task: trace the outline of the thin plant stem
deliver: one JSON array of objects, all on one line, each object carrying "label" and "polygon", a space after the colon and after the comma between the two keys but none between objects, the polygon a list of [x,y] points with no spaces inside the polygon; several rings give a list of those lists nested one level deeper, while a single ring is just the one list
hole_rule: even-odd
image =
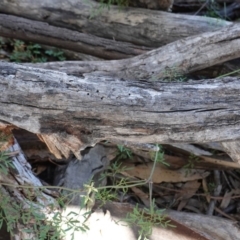
[{"label": "thin plant stem", "polygon": [[[155,155],[154,162],[152,167],[151,172],[148,179],[146,180],[137,181],[131,182],[127,185],[123,186],[114,185],[110,186],[106,186],[98,187],[97,190],[105,189],[109,188],[116,189],[129,188],[143,185],[149,183],[152,185],[152,178],[156,165],[158,157],[158,150]],[[23,188],[27,189],[31,188],[46,189],[55,189],[57,188],[59,190],[71,191],[72,193],[76,193],[84,191],[85,190],[75,189],[70,189],[66,187],[50,186],[36,186],[22,185],[18,185],[6,183],[1,183],[1,185],[9,186],[19,188]]]},{"label": "thin plant stem", "polygon": [[240,69],[238,69],[229,73],[224,74],[217,77],[218,78],[220,78],[231,75],[235,73],[240,72]]}]

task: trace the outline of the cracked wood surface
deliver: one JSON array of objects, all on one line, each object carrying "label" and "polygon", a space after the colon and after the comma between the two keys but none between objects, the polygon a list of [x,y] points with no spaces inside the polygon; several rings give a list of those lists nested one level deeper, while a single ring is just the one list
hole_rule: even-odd
[{"label": "cracked wood surface", "polygon": [[90,18],[94,13],[99,8],[100,4],[94,1],[76,0],[51,0],[34,1],[28,0],[2,0],[0,3],[0,12],[19,16],[34,20],[44,21],[56,26],[68,28],[97,36],[135,44],[155,48],[180,39],[197,34],[205,32],[211,32],[226,26],[233,24],[223,20],[206,17],[193,16],[180,14],[174,14],[161,11],[154,11],[146,9],[125,8],[121,11],[118,6],[112,6],[110,11],[105,9],[94,16]]},{"label": "cracked wood surface", "polygon": [[5,121],[34,133],[43,134],[55,134],[64,139],[68,148],[67,136],[72,136],[76,140],[76,144],[70,141],[72,145],[72,151],[77,151],[105,139],[116,141],[126,141],[140,143],[202,142],[234,140],[240,139],[239,121],[240,117],[239,107],[240,87],[239,77],[213,79],[201,81],[192,81],[184,83],[170,83],[139,81],[128,81],[115,78],[95,76],[90,74],[79,78],[55,71],[27,67],[15,64],[1,62],[0,67],[0,86],[2,90],[0,98],[0,120]]},{"label": "cracked wood surface", "polygon": [[15,38],[20,39],[26,41],[31,41],[43,44],[46,44],[58,47],[96,56],[100,58],[107,59],[119,59],[126,58],[141,54],[152,49],[146,47],[134,45],[134,44],[117,41],[98,37],[88,34],[79,32],[64,28],[56,27],[49,24],[45,22],[35,21],[19,17],[4,14],[0,14],[0,36],[11,38]]},{"label": "cracked wood surface", "polygon": [[97,76],[107,76],[128,79],[140,79],[154,81],[168,76],[168,72],[174,76],[177,74],[181,76],[195,71],[204,69],[208,67],[234,59],[238,58],[240,55],[240,24],[235,24],[235,25],[223,28],[220,30],[191,37],[171,43],[163,47],[150,51],[144,54],[127,59],[107,61],[76,62],[72,61],[66,62],[59,62],[31,64],[26,64],[30,66],[36,66],[42,68],[47,68],[68,73],[69,74],[79,76],[86,75],[87,73],[94,74]]}]

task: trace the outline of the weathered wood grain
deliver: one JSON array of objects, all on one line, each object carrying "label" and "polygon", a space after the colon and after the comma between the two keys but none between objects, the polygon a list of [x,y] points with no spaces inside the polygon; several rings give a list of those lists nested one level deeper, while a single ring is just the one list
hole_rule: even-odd
[{"label": "weathered wood grain", "polygon": [[212,79],[201,81],[193,81],[182,83],[168,83],[149,81],[130,81],[114,78],[87,74],[79,78],[55,71],[40,69],[13,64],[0,62],[0,87],[2,91],[0,97],[0,120],[5,121],[34,133],[45,134],[56,134],[67,143],[68,136],[73,136],[78,142],[75,146],[73,141],[71,147],[77,151],[80,149],[104,139],[126,141],[138,143],[157,143],[223,141],[240,139],[240,129],[239,125],[240,113],[240,86],[239,77]]},{"label": "weathered wood grain", "polygon": [[45,22],[36,21],[14,16],[4,14],[0,14],[0,36],[19,39],[26,41],[30,41],[35,42],[42,44],[46,44],[61,48],[72,50],[78,52],[95,56],[105,59],[118,59],[127,58],[142,54],[151,49],[151,48],[141,46],[137,46],[133,44],[97,37],[96,36],[68,29],[53,26]]},{"label": "weathered wood grain", "polygon": [[47,68],[60,71],[77,76],[81,76],[88,73],[94,74],[97,76],[104,76],[116,77],[126,79],[138,79],[154,81],[168,77],[172,80],[175,80],[177,75],[182,76],[195,71],[199,70],[240,57],[240,28],[238,23],[232,26],[226,27],[214,32],[205,33],[168,44],[165,46],[135,57],[121,60],[85,62],[77,62],[73,61],[67,62],[56,62],[40,64],[30,64],[30,66],[35,66],[43,68]]},{"label": "weathered wood grain", "polygon": [[98,11],[100,4],[94,1],[78,0],[51,0],[34,1],[28,0],[2,0],[0,3],[0,12],[40,21],[44,21],[56,26],[63,27],[79,31],[101,37],[135,44],[155,48],[180,39],[197,34],[210,31],[214,31],[224,26],[233,24],[223,20],[206,17],[194,16],[179,14],[174,14],[161,11],[154,11],[146,9],[124,8],[120,9],[116,6],[112,6],[109,10],[105,9],[101,11]]}]

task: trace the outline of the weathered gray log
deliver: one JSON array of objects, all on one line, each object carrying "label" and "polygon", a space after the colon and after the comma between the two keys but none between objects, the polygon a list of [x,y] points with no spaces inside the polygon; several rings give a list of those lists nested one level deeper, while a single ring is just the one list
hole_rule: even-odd
[{"label": "weathered gray log", "polygon": [[32,65],[34,66],[48,68],[65,72],[72,75],[81,76],[87,73],[94,73],[96,76],[101,75],[107,75],[111,77],[117,77],[125,79],[139,79],[155,81],[170,76],[171,80],[174,80],[174,76],[187,74],[199,70],[233,59],[240,57],[240,24],[235,24],[235,25],[223,28],[217,31],[209,33],[205,33],[172,43],[160,48],[132,58],[115,61],[73,62],[65,62],[67,63],[58,62]]},{"label": "weathered gray log", "polygon": [[[11,1],[3,0],[0,3],[0,8],[2,13],[6,13],[40,21],[45,21],[53,25],[72,29],[97,36],[140,45],[155,48],[182,38],[209,31],[213,31],[227,25],[232,24],[229,22],[212,18],[195,16],[183,15],[145,9],[123,8],[122,10],[115,6],[111,7],[110,11],[106,10],[98,11],[100,4],[90,0],[73,0],[67,1],[51,0],[34,1],[28,0],[15,0]],[[99,12],[95,17],[89,19],[94,13]]]},{"label": "weathered gray log", "polygon": [[128,43],[120,42],[118,41],[105,39],[88,34],[75,31],[63,28],[52,26],[45,22],[36,21],[14,16],[4,14],[0,14],[0,36],[11,38],[15,38],[27,41],[37,42],[38,43],[51,45],[57,47],[71,50],[99,57],[105,59],[119,59],[126,58],[141,54],[152,49],[145,47],[138,46]]},{"label": "weathered gray log", "polygon": [[[0,87],[2,91],[0,97],[0,120],[5,121],[34,133],[50,135],[60,140],[64,139],[65,147],[77,154],[80,150],[101,140],[106,139],[116,141],[126,141],[138,143],[146,143],[201,142],[235,140],[240,138],[239,122],[240,114],[240,86],[239,77],[212,79],[201,81],[193,81],[182,83],[167,83],[152,81],[130,81],[114,78],[87,74],[79,78],[55,71],[34,68],[8,63],[0,63]],[[60,143],[59,148],[63,148]]]},{"label": "weathered gray log", "polygon": [[[13,144],[8,150],[9,157],[12,159],[12,164],[14,167],[9,167],[7,174],[4,174],[2,170],[0,173],[0,205],[6,216],[9,226],[8,226],[12,233],[14,233],[11,239],[17,240],[20,239],[38,239],[39,233],[32,228],[31,229],[32,224],[45,224],[44,219],[41,221],[36,222],[34,218],[31,218],[32,222],[24,223],[24,215],[28,214],[30,216],[34,213],[43,214],[46,218],[45,220],[51,222],[54,210],[59,212],[59,206],[56,200],[51,195],[51,191],[43,187],[41,182],[34,174],[29,163],[27,162],[23,152],[15,139]],[[30,228],[32,232],[26,230]],[[6,164],[6,168],[10,165]],[[15,218],[16,222],[13,222]]]},{"label": "weathered gray log", "polygon": [[[212,64],[222,62],[239,56],[239,32],[238,25],[234,26],[228,27],[213,33],[206,33],[201,36],[194,37],[168,45],[165,47],[131,59],[117,61],[99,62],[90,62],[76,63],[71,62],[67,63],[49,64],[46,65],[57,69],[56,66],[64,66],[59,67],[61,71],[65,71],[69,74],[77,74],[83,77],[87,81],[92,78],[100,81],[101,77],[106,78],[112,83],[116,77],[116,83],[119,87],[119,91],[128,92],[129,88],[124,84],[128,83],[127,78],[132,79],[146,79],[150,78],[151,82],[140,83],[139,88],[151,86],[155,84],[153,80],[164,77],[167,68],[181,73],[203,68]],[[89,129],[84,126],[77,130],[74,124],[69,121],[70,126],[67,130],[63,127],[64,134],[60,133],[59,126],[55,125],[56,129],[50,130],[46,125],[47,132],[36,130],[36,126],[28,126],[32,131],[41,134],[41,137],[56,156],[60,158],[62,153],[66,158],[71,150],[80,159],[79,150],[87,146],[95,143],[102,139],[109,138],[98,129],[97,133],[98,137],[93,140],[92,133],[93,124]],[[139,141],[142,143],[161,141],[166,142],[173,142],[176,140],[170,140],[156,138],[153,136],[147,140]],[[115,130],[111,133],[106,134],[111,136],[112,140],[122,141],[126,140],[121,132],[122,137],[113,137],[116,135]],[[104,84],[103,90],[99,84],[99,89],[96,89],[96,93],[100,93],[107,94],[108,88]],[[202,138],[190,139],[184,141],[202,142]],[[209,139],[204,139],[204,142],[213,140],[220,141],[216,136]],[[108,108],[105,116],[105,122],[109,120],[106,115],[111,113]],[[112,107],[112,109],[119,112],[120,107]],[[137,143],[138,141],[135,136],[131,141]],[[124,77],[125,82],[120,80],[120,77]],[[147,107],[147,101],[145,101],[143,106]],[[69,97],[66,97],[65,102],[68,102]],[[221,50],[224,45],[226,51]],[[141,131],[146,132],[143,126]],[[178,54],[177,49],[182,49]],[[140,135],[137,131],[134,135]],[[227,140],[235,140],[228,137]],[[139,97],[142,98],[140,88],[140,93]],[[128,111],[126,106],[124,112]],[[80,111],[87,116],[83,110]],[[113,117],[110,122],[115,121]],[[206,51],[209,54],[202,54]],[[121,81],[124,87],[122,90]],[[181,84],[176,84],[181,88]],[[127,98],[123,94],[121,97]],[[173,124],[170,128],[174,127],[174,122]],[[162,61],[157,60],[159,57]],[[131,93],[129,98],[132,99]],[[44,65],[36,65],[41,67]],[[90,87],[87,86],[86,91]],[[87,96],[91,96],[89,92]],[[181,95],[177,98],[181,99]],[[97,122],[96,118],[93,122]],[[125,125],[122,121],[121,125]],[[193,93],[192,98],[195,98]],[[59,101],[56,98],[56,103]],[[126,105],[123,100],[123,105]],[[130,111],[134,108],[129,108]]]}]

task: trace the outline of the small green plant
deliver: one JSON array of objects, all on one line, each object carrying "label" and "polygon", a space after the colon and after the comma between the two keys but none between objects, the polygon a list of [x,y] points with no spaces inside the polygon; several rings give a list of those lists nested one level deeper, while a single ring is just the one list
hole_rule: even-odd
[{"label": "small green plant", "polygon": [[[17,224],[19,223],[23,224],[23,226],[22,231],[29,234],[34,234],[38,240],[58,240],[65,236],[66,232],[70,232],[71,239],[74,239],[74,232],[79,231],[85,232],[90,229],[85,223],[90,213],[89,211],[80,214],[73,211],[69,212],[66,216],[57,210],[50,221],[46,217],[45,213],[42,213],[42,209],[47,208],[51,209],[51,206],[47,206],[40,204],[35,204],[34,201],[27,201],[24,206],[16,201],[12,201],[11,197],[3,193],[4,189],[0,188],[0,229],[4,221],[7,225],[7,231],[13,236]],[[32,186],[24,186],[25,191],[23,192],[27,199],[31,199],[33,190],[35,195],[40,191],[40,188],[35,188]],[[79,219],[75,216],[80,216],[80,221]],[[43,189],[47,187],[42,187]]]},{"label": "small green plant", "polygon": [[164,213],[165,209],[156,209],[155,206],[154,201],[153,199],[153,203],[150,207],[150,209],[144,208],[140,208],[136,205],[133,210],[133,212],[128,213],[124,221],[133,226],[137,226],[139,230],[138,229],[138,233],[139,235],[138,240],[147,239],[151,236],[153,226],[170,227],[174,227],[176,226],[172,225],[170,220],[165,217]]},{"label": "small green plant", "polygon": [[26,42],[19,40],[13,40],[0,38],[0,48],[4,49],[5,51],[10,52],[9,57],[10,61],[17,62],[30,62],[34,63],[39,62],[46,62],[50,60],[63,61],[66,59],[63,52],[57,49],[52,49],[48,50],[44,49],[41,45],[32,43],[30,42]]},{"label": "small green plant", "polygon": [[66,57],[65,57],[63,52],[59,50],[55,49],[51,49],[49,50],[45,50],[44,52],[47,56],[52,57],[58,60],[58,61],[62,61],[66,60]]},{"label": "small green plant", "polygon": [[54,59],[61,61],[65,60],[65,58],[63,52],[58,50],[44,50],[39,44],[27,43],[23,42],[25,41],[18,40],[14,40],[13,45],[13,51],[11,55],[10,56],[10,60],[14,62],[34,62],[32,63],[39,62],[47,62],[51,56]]},{"label": "small green plant", "polygon": [[23,41],[19,40],[14,40],[13,43],[13,51],[11,55],[10,56],[10,60],[14,62],[46,62],[47,59],[44,56],[43,58],[40,51],[41,47],[39,44],[35,44],[27,45]]},{"label": "small green plant", "polygon": [[[139,180],[134,182],[129,179],[122,178],[112,186],[101,187],[97,190],[103,189],[105,194],[104,195],[104,199],[108,199],[110,195],[113,199],[116,195],[111,195],[113,189],[121,189],[126,192],[130,187],[134,187],[149,184],[149,193],[150,209],[144,208],[139,208],[137,204],[134,208],[132,212],[128,213],[124,221],[131,225],[136,225],[139,229],[139,235],[138,240],[143,239],[147,240],[147,238],[151,235],[153,226],[174,227],[174,226],[170,224],[170,220],[166,219],[163,213],[165,211],[156,208],[154,199],[152,199],[152,177],[157,163],[161,163],[167,165],[164,159],[164,153],[163,149],[161,145],[157,145],[158,151],[150,154],[154,162],[149,178],[145,180]],[[121,167],[121,163],[115,162],[111,168],[113,172],[113,175],[117,175],[120,172],[125,170]],[[124,152],[123,156],[126,157],[132,156],[126,148],[120,147],[120,153]],[[110,192],[105,190],[111,188]]]},{"label": "small green plant", "polygon": [[127,190],[128,189],[124,186],[128,186],[128,185],[130,181],[127,177],[119,179],[119,174],[120,174],[130,168],[128,168],[124,166],[122,166],[122,163],[117,160],[113,162],[104,173],[101,174],[99,180],[102,181],[102,180],[108,178],[106,177],[110,177],[114,186],[113,187],[111,190],[114,191],[113,195],[114,194],[115,196],[115,187],[117,187],[117,186],[122,189],[123,192],[126,192]]},{"label": "small green plant", "polygon": [[114,191],[111,189],[102,189],[98,191],[97,192],[95,195],[95,199],[101,202],[101,205],[105,205],[108,202],[110,202],[114,200],[115,199],[117,199],[117,195],[116,191]]},{"label": "small green plant", "polygon": [[[117,160],[115,161],[109,166],[108,171],[109,172],[111,173],[107,176],[110,176],[114,178],[117,174],[122,172],[128,169],[124,166],[123,167],[121,162],[118,161],[120,160]],[[107,174],[107,173],[108,172],[104,173]]]},{"label": "small green plant", "polygon": [[117,147],[118,149],[118,153],[116,158],[117,162],[119,160],[124,160],[128,158],[132,158],[132,151],[128,148],[126,148],[126,147],[122,145],[118,145]]},{"label": "small green plant", "polygon": [[163,227],[174,227],[174,226],[170,224],[170,220],[166,219],[166,218],[163,213],[164,210],[157,209],[155,206],[155,201],[152,197],[152,177],[157,163],[161,163],[167,165],[167,164],[164,159],[164,154],[161,144],[156,146],[160,149],[153,155],[152,153],[152,158],[154,162],[149,178],[144,182],[149,184],[149,193],[150,207],[149,209],[145,208],[140,209],[137,204],[134,208],[133,212],[129,213],[125,219],[125,220],[129,225],[133,225],[138,226],[139,230],[139,232],[138,230],[139,235],[138,239],[141,240],[142,239],[147,240],[150,235],[151,235],[153,226],[157,226],[159,225]]},{"label": "small green plant", "polygon": [[[13,234],[17,223],[21,223],[27,227],[24,231],[30,233],[34,233],[38,240],[55,240],[59,239],[68,232],[70,233],[72,239],[74,239],[74,231],[80,231],[85,232],[89,229],[86,223],[91,210],[80,213],[71,212],[66,216],[62,215],[58,210],[54,215],[50,221],[47,220],[45,214],[41,212],[42,209],[47,207],[40,204],[36,205],[33,201],[36,197],[45,188],[49,188],[49,186],[37,187],[20,185],[28,203],[25,207],[15,201],[11,201],[11,197],[1,192],[0,193],[0,226],[6,221],[9,233]],[[146,180],[131,181],[127,178],[119,178],[115,181],[113,186],[101,186],[96,188],[93,182],[86,184],[84,190],[70,189],[59,187],[63,191],[68,192],[68,198],[77,194],[84,197],[80,201],[80,209],[87,208],[90,204],[90,209],[96,199],[102,202],[102,205],[117,198],[117,190],[120,189],[125,193],[131,187],[143,185],[149,182],[150,190],[150,209],[142,209],[137,206],[133,209],[133,212],[127,215],[126,222],[130,224],[136,224],[139,228],[139,239],[146,238],[151,235],[153,225],[154,226],[159,225],[167,227],[172,226],[169,221],[163,214],[163,210],[159,210],[155,208],[155,203],[152,199],[152,176],[157,162],[164,163],[162,146],[158,146],[159,151],[155,152],[153,168],[148,179]],[[0,158],[0,174],[8,172],[9,167],[12,167],[11,162],[8,162],[7,156],[1,153]],[[116,160],[112,165],[104,177],[109,176],[112,170],[112,173],[115,178],[124,168]],[[125,147],[119,146],[120,159],[129,157],[133,157],[131,151]],[[60,197],[58,201],[62,207],[66,207],[66,198]],[[77,220],[76,215],[81,217],[81,220]],[[4,188],[0,188],[0,192],[5,190]],[[5,183],[6,186],[10,184]],[[52,188],[56,188],[54,185]]]},{"label": "small green plant", "polygon": [[[51,235],[49,239],[51,240],[55,240],[55,236],[57,237],[56,240],[63,236],[68,232],[70,232],[71,239],[73,240],[75,239],[74,236],[77,231],[85,232],[89,230],[89,228],[86,224],[86,220],[87,220],[90,214],[90,212],[86,212],[81,214],[81,217],[78,212],[77,214],[75,211],[72,211],[68,213],[67,216],[63,216],[60,212],[56,212],[56,213],[53,218],[53,224],[54,228],[58,230],[56,233]],[[82,220],[77,220],[77,217],[80,216]]]},{"label": "small green plant", "polygon": [[44,240],[47,238],[50,240],[57,240],[60,236],[60,232],[56,231],[52,234],[53,233],[51,224],[46,224],[46,219],[44,214],[42,214],[40,209],[36,205],[29,202],[28,203],[29,208],[27,209],[23,207],[21,203],[19,203],[12,201],[11,197],[6,195],[1,192],[0,203],[0,226],[4,221],[7,225],[7,231],[12,235],[14,235],[17,223],[23,224],[27,227],[22,230],[27,233],[32,233],[36,234],[38,240]]},{"label": "small green plant", "polygon": [[1,151],[0,154],[0,174],[2,174],[7,175],[9,171],[9,167],[11,169],[13,169],[16,167],[13,164],[11,159],[6,151]]}]

